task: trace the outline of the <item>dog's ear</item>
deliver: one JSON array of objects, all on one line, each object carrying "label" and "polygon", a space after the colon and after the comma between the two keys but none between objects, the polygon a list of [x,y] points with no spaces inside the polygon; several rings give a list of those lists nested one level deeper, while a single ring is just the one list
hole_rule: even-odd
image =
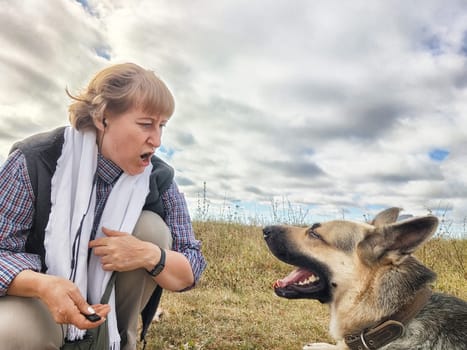
[{"label": "dog's ear", "polygon": [[374,219],[370,222],[371,225],[376,226],[380,226],[390,224],[396,222],[397,219],[402,208],[394,207],[385,210],[377,214]]},{"label": "dog's ear", "polygon": [[358,254],[362,261],[368,265],[372,265],[378,262],[385,263],[399,264],[408,256],[433,235],[438,225],[438,219],[433,216],[426,216],[406,220],[387,225],[376,227],[374,231],[368,234],[358,245],[357,250]]}]

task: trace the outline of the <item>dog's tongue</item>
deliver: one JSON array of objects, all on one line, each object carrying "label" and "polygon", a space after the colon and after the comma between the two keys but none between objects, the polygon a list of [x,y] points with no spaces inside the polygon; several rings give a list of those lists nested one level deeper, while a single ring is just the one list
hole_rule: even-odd
[{"label": "dog's tongue", "polygon": [[314,274],[302,268],[297,268],[284,278],[276,281],[273,286],[276,288],[283,288],[289,285],[305,280]]}]

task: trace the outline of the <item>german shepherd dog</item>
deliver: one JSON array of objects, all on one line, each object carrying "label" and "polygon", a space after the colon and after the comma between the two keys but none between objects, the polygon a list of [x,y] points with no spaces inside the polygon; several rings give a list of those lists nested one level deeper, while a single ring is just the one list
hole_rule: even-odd
[{"label": "german shepherd dog", "polygon": [[429,286],[436,278],[436,274],[419,261],[411,254],[433,235],[438,225],[438,220],[435,216],[414,217],[397,222],[400,208],[390,208],[379,213],[370,224],[339,220],[317,223],[307,228],[287,226],[268,226],[263,229],[264,238],[271,252],[280,260],[296,267],[292,273],[275,283],[274,290],[278,296],[290,299],[309,298],[328,304],[330,309],[330,334],[337,341],[336,345],[324,343],[314,343],[303,346],[303,350],[343,350],[350,349],[415,350],[467,350],[467,302],[452,296],[432,292]]}]

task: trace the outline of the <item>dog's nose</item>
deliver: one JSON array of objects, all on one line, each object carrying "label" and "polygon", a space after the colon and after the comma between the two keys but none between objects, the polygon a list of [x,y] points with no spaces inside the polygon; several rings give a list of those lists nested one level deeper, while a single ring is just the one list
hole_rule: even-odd
[{"label": "dog's nose", "polygon": [[263,238],[266,239],[268,238],[273,234],[274,228],[273,226],[268,226],[264,228],[263,229]]}]

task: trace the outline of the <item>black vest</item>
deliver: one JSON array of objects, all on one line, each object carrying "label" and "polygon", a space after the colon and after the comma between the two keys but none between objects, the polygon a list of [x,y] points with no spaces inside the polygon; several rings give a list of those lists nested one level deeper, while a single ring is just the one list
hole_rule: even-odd
[{"label": "black vest", "polygon": [[[44,238],[45,230],[48,220],[51,208],[51,180],[56,168],[57,161],[61,154],[62,148],[64,141],[64,126],[51,131],[34,135],[27,138],[14,144],[10,152],[19,149],[25,156],[29,177],[35,196],[35,201],[34,205],[35,213],[31,231],[28,236],[26,243],[26,251],[32,253],[40,255],[42,264],[42,272],[46,271],[45,259]],[[147,197],[143,210],[149,210],[155,212],[165,219],[165,211],[160,194],[167,190],[173,181],[174,171],[172,167],[156,156],[152,156],[153,169],[150,178],[150,192]]]},{"label": "black vest", "polygon": [[[31,230],[26,241],[26,251],[32,253],[40,255],[42,264],[42,272],[46,272],[44,241],[45,230],[51,209],[51,180],[56,168],[57,161],[61,154],[64,138],[64,126],[51,131],[34,135],[14,144],[10,153],[17,149],[21,150],[25,157],[30,180],[35,196],[35,213]],[[174,169],[158,157],[153,156],[151,160],[153,167],[150,177],[150,191],[146,198],[143,210],[150,210],[165,218],[165,211],[160,194],[169,188],[173,181],[174,175]],[[141,313],[143,322],[141,332],[141,340],[146,344],[145,336],[155,313],[161,297],[162,288],[158,285],[147,304]]]}]

